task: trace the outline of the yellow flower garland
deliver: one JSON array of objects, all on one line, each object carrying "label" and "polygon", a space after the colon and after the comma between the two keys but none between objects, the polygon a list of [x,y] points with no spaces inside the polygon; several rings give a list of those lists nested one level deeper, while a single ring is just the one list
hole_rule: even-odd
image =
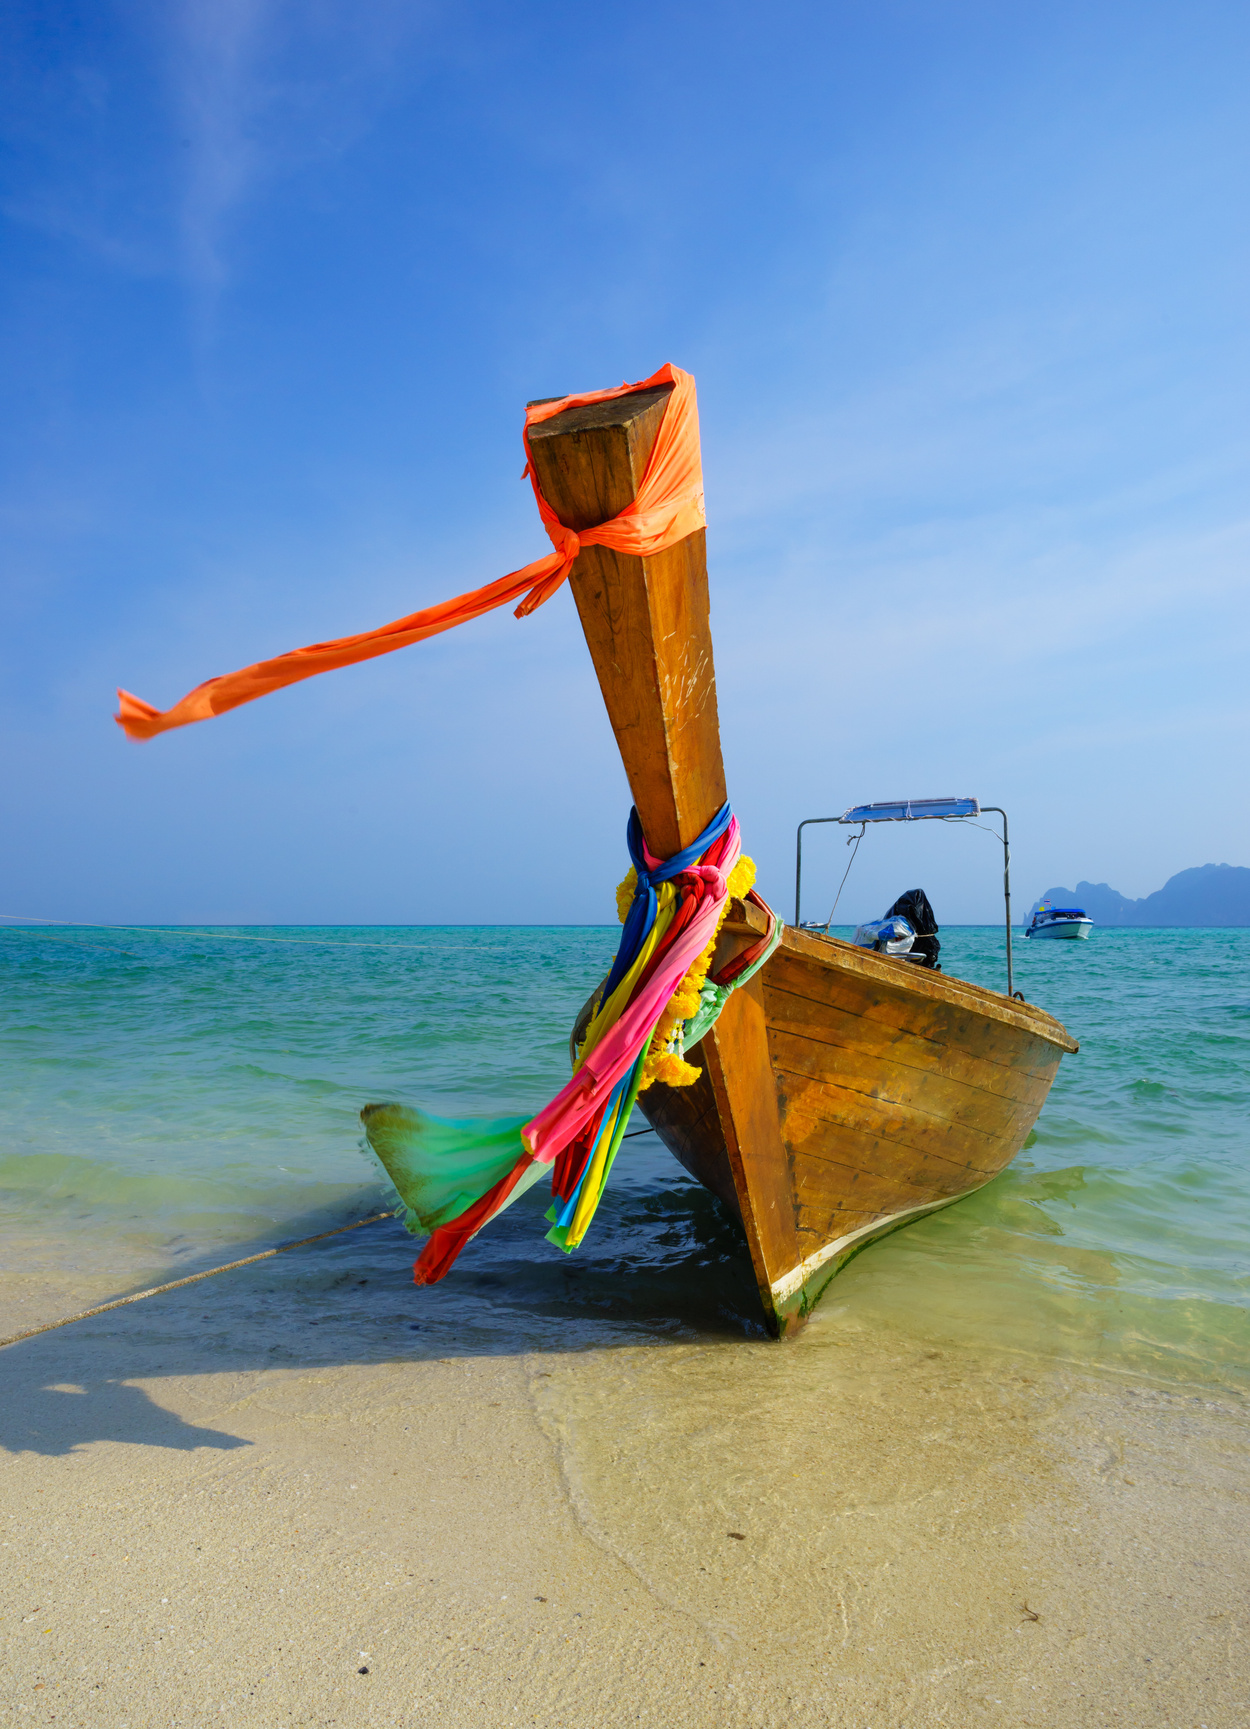
[{"label": "yellow flower garland", "polygon": [[[652,1036],[649,1053],[644,1063],[640,1092],[657,1079],[672,1087],[690,1086],[699,1078],[703,1070],[688,1063],[671,1047],[682,1024],[694,1016],[700,1005],[700,994],[712,961],[717,941],[732,900],[743,898],[755,884],[757,867],[749,857],[742,855],[729,876],[726,897],[711,941],[690,968],[674,993]],[[632,865],[616,891],[618,918],[623,924],[628,914],[637,880],[636,871]]]}]

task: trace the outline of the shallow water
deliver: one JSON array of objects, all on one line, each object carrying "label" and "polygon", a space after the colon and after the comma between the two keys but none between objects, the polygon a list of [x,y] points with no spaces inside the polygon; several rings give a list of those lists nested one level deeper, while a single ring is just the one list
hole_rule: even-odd
[{"label": "shallow water", "polygon": [[[403,1098],[451,1116],[536,1109],[567,1076],[566,1030],[614,951],[615,931],[605,928],[33,929],[0,931],[0,1294],[14,1329],[39,1291],[38,1319],[374,1212],[387,1201],[386,1184],[360,1143],[359,1106],[375,1098]],[[1064,1020],[1083,1048],[1065,1061],[1033,1137],[1013,1166],[984,1191],[867,1249],[833,1283],[804,1339],[816,1376],[824,1346],[922,1340],[1196,1382],[1244,1386],[1248,1353],[1250,931],[1097,931],[1088,944],[1017,944],[1017,988]],[[571,1258],[546,1244],[538,1189],[471,1244],[444,1285],[419,1292],[408,1283],[413,1241],[389,1222],[268,1263],[263,1288],[224,1277],[201,1286],[203,1313],[229,1355],[233,1305],[264,1301],[273,1352],[310,1346],[376,1359],[422,1340],[485,1350],[735,1340],[758,1333],[756,1299],[740,1233],[648,1133],[629,1141],[589,1239]],[[946,971],[1001,989],[1001,931],[966,927],[942,932]]]}]

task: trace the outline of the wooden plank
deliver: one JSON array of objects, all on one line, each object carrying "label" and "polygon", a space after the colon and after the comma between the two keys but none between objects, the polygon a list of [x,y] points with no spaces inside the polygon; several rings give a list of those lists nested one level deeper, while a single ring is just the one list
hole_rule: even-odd
[{"label": "wooden plank", "polygon": [[800,1100],[786,1122],[791,1131],[796,1196],[819,1192],[832,1200],[855,1184],[880,1181],[926,1192],[910,1197],[915,1202],[961,1190],[993,1177],[1011,1160],[1016,1149],[1014,1138],[1003,1138],[992,1153],[971,1159],[949,1158],[897,1139],[871,1124],[835,1123],[805,1110]]},{"label": "wooden plank", "polygon": [[[888,1212],[919,1206],[939,1197],[961,1193],[986,1179],[979,1174],[948,1169],[940,1182],[901,1169],[853,1170],[845,1165],[802,1161],[797,1172],[796,1197],[802,1223],[810,1225],[813,1210],[823,1210],[827,1215],[848,1209]],[[843,1234],[840,1229],[829,1228],[829,1235]]]},{"label": "wooden plank", "polygon": [[868,1211],[882,1214],[915,1209],[938,1200],[956,1198],[983,1185],[998,1173],[948,1172],[943,1182],[914,1181],[905,1172],[848,1172],[844,1167],[812,1166],[811,1171],[803,1170],[797,1193],[798,1219],[800,1227],[823,1229],[830,1238],[842,1235],[848,1227],[838,1222],[845,1211]]},{"label": "wooden plank", "polygon": [[793,1163],[798,1238],[804,1258],[861,1226],[866,1212],[883,1217],[962,1197],[998,1174],[1015,1157],[1040,1109],[1044,1093],[997,1136],[979,1135],[908,1106],[892,1105],[823,1082],[783,1074],[783,1124]]},{"label": "wooden plank", "polygon": [[[1006,1146],[1018,1150],[1016,1134],[968,1130],[909,1106],[885,1104],[871,1097],[816,1080],[783,1072],[783,1129],[796,1166],[801,1158],[839,1158],[862,1169],[873,1163],[930,1161],[934,1174],[946,1169],[970,1169],[989,1174],[1000,1168]],[[857,1156],[851,1150],[858,1140],[863,1152]],[[1027,1135],[1027,1127],[1019,1137],[1019,1145]],[[835,1155],[831,1150],[835,1145],[843,1149]]]},{"label": "wooden plank", "polygon": [[[780,1077],[784,1094],[783,1129],[796,1163],[799,1157],[828,1157],[826,1147],[859,1135],[865,1145],[862,1157],[838,1154],[858,1166],[883,1158],[931,1161],[934,1172],[948,1167],[992,1174],[1019,1151],[1036,1119],[1037,1106],[1022,1113],[1014,1123],[982,1130],[952,1123],[907,1104],[887,1103],[833,1084],[784,1073]],[[823,1128],[804,1137],[799,1130],[800,1120]]]},{"label": "wooden plank", "polygon": [[[917,1086],[930,1076],[968,1084],[1009,1101],[1030,1099],[1057,1067],[1054,1060],[1038,1074],[995,1062],[949,1041],[886,1026],[842,1005],[817,1004],[771,985],[765,989],[770,1028],[776,1033],[806,1041],[830,1052],[856,1053],[863,1061],[887,1060],[914,1073]],[[829,1062],[840,1061],[830,1054]]]},{"label": "wooden plank", "polygon": [[[783,946],[769,961],[765,974],[767,991],[787,992],[795,998],[796,1019],[807,1011],[818,1021],[826,1009],[860,1017],[869,1027],[878,1026],[887,1034],[902,1033],[943,1045],[1011,1072],[1053,1075],[1061,1050],[1034,1026],[988,1016],[980,1002],[964,998],[955,990],[939,994],[909,988],[921,968],[883,982],[851,967],[824,968],[812,965],[808,957],[789,953]],[[797,1007],[804,1003],[812,1005],[810,1012]]]},{"label": "wooden plank", "polygon": [[[840,1131],[837,1145],[832,1144],[828,1124],[799,1117],[787,1120],[794,1145],[797,1236],[803,1260],[825,1244],[858,1230],[873,1219],[914,1212],[951,1201],[978,1190],[1009,1163],[1017,1149],[1012,1141],[1004,1143],[994,1169],[987,1171],[918,1159],[911,1167],[899,1162],[899,1149],[885,1141],[875,1142],[862,1131]],[[863,1161],[867,1169],[856,1170],[825,1158],[808,1158],[800,1148],[809,1137],[825,1154],[842,1152],[849,1158]]]},{"label": "wooden plank", "polygon": [[878,1176],[929,1190],[935,1196],[993,1177],[1015,1154],[1014,1140],[1002,1140],[996,1148],[971,1158],[950,1157],[902,1140],[887,1131],[890,1125],[833,1121],[805,1109],[801,1099],[786,1117],[786,1131],[791,1144],[796,1195],[813,1187],[831,1195],[842,1192],[853,1177]]},{"label": "wooden plank", "polygon": [[799,1239],[803,1258],[825,1244],[860,1230],[865,1226],[900,1213],[917,1214],[934,1206],[957,1201],[981,1185],[966,1183],[941,1195],[933,1195],[924,1200],[917,1199],[913,1192],[903,1189],[891,1192],[880,1185],[876,1196],[866,1193],[860,1205],[849,1204],[832,1209],[821,1206],[809,1207],[799,1203]]},{"label": "wooden plank", "polygon": [[783,946],[770,960],[767,977],[770,988],[791,993],[798,1001],[860,1015],[884,1028],[943,1043],[955,1042],[958,1049],[1009,1069],[1042,1072],[1056,1065],[1061,1051],[1035,1027],[1000,1020],[985,1013],[983,1005],[954,991],[937,996],[910,990],[908,984],[918,971],[888,981],[888,986],[851,968],[820,968],[805,957],[788,953]]},{"label": "wooden plank", "polygon": [[[921,1030],[893,1025],[864,1012],[861,1004],[850,1002],[822,1006],[787,994],[770,993],[770,1020],[816,1042],[878,1056],[921,1073],[967,1080],[988,1092],[1009,1100],[1030,1096],[1039,1087],[1049,1086],[1060,1057],[1054,1047],[1015,1033],[1008,1042],[996,1041],[990,1050],[962,1014],[952,1023],[931,1022]],[[1014,1048],[1020,1059],[1016,1064],[1005,1060]]]},{"label": "wooden plank", "polygon": [[841,1092],[848,1092],[951,1125],[955,1129],[999,1135],[1010,1132],[1016,1122],[1031,1121],[1039,1108],[1044,1088],[1023,1099],[1007,1099],[971,1084],[934,1074],[921,1075],[917,1070],[898,1065],[877,1052],[865,1055],[852,1049],[818,1044],[773,1028],[770,1033],[770,1047],[776,1070],[791,1076],[801,1076]]},{"label": "wooden plank", "polygon": [[1014,1028],[1057,1046],[1062,1051],[1075,1052],[1079,1047],[1059,1021],[1036,1006],[1016,1001],[982,987],[847,944],[838,939],[817,938],[788,927],[776,958],[796,958],[836,978],[860,977],[864,982],[867,994],[889,1002],[960,1004],[986,1021]]},{"label": "wooden plank", "polygon": [[836,1209],[822,1209],[815,1212],[800,1205],[798,1229],[802,1258],[831,1240],[849,1234],[888,1216],[893,1212],[906,1210],[909,1203],[902,1198],[897,1206],[881,1206],[843,1207]]}]

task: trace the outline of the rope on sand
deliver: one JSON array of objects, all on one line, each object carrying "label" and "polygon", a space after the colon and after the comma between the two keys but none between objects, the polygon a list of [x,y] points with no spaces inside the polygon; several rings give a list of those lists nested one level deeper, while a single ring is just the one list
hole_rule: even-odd
[{"label": "rope on sand", "polygon": [[253,1264],[282,1253],[307,1246],[337,1235],[395,1216],[393,1209],[382,1212],[307,1238],[283,1244],[251,1256],[211,1269],[191,1275],[93,1307],[74,1315],[42,1325],[0,1340],[0,1349],[41,1334],[153,1296],[196,1283],[220,1273]]}]

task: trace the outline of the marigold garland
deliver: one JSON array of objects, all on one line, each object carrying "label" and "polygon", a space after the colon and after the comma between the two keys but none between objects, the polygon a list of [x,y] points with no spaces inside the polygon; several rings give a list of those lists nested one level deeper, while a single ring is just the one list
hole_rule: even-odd
[{"label": "marigold garland", "polygon": [[619,922],[623,925],[627,918],[637,884],[637,869],[631,864],[624,878],[616,889],[616,900]]},{"label": "marigold garland", "polygon": [[[677,987],[652,1036],[649,1053],[644,1062],[639,1093],[657,1079],[672,1087],[690,1086],[699,1078],[702,1070],[684,1060],[679,1043],[680,1028],[699,1011],[701,991],[711,964],[718,938],[732,900],[744,898],[756,881],[756,867],[753,860],[743,854],[728,878],[727,891],[713,938]],[[628,914],[637,881],[636,869],[632,865],[616,891],[618,918],[623,925]]]}]

